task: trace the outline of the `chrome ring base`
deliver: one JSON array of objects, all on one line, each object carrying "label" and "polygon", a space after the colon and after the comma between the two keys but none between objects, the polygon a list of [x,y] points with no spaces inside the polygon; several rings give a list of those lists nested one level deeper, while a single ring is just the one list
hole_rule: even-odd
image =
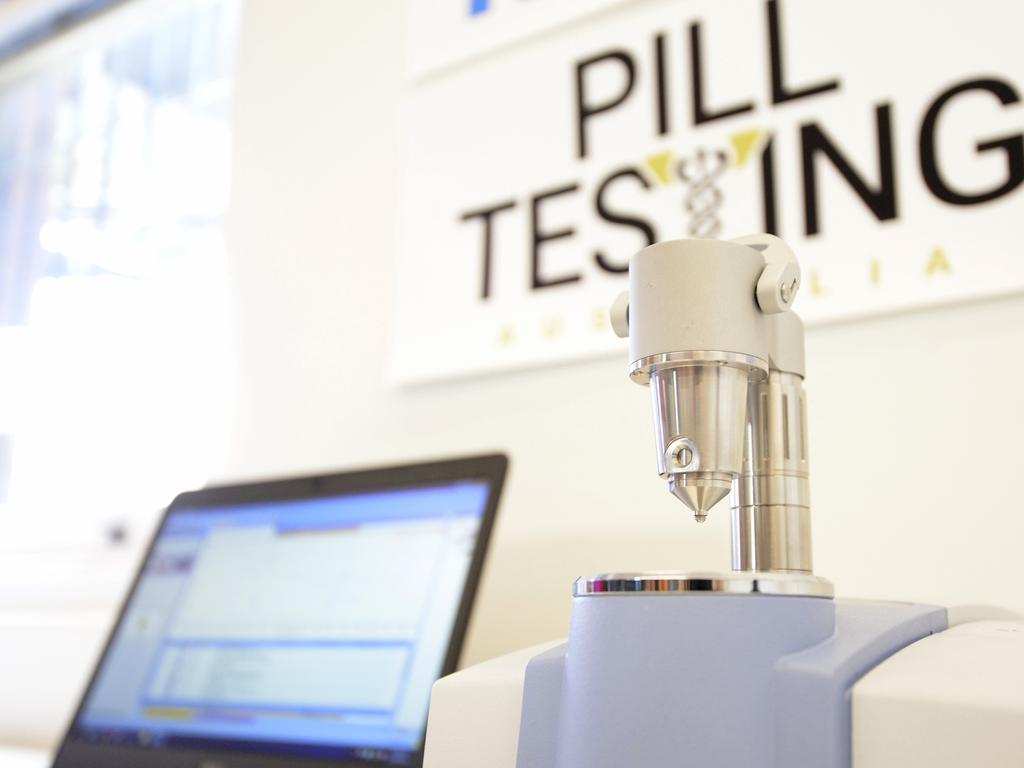
[{"label": "chrome ring base", "polygon": [[767,378],[769,369],[767,361],[754,355],[726,351],[704,350],[694,351],[690,350],[657,354],[642,358],[631,363],[628,370],[629,376],[635,383],[649,384],[651,374],[659,370],[680,367],[726,365],[746,370],[752,381],[759,381]]},{"label": "chrome ring base", "polygon": [[573,597],[643,595],[753,595],[810,597],[831,599],[834,595],[834,586],[827,580],[810,574],[740,571],[726,573],[702,572],[655,571],[643,573],[607,573],[576,579],[573,590]]}]

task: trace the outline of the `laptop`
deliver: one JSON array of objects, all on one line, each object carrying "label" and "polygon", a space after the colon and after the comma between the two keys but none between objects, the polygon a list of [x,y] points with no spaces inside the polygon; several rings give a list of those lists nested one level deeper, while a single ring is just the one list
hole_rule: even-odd
[{"label": "laptop", "polygon": [[179,495],[165,513],[55,759],[54,768],[313,768],[317,766],[420,766],[432,683],[456,667],[508,463],[504,455],[489,456],[286,480],[210,488]]}]

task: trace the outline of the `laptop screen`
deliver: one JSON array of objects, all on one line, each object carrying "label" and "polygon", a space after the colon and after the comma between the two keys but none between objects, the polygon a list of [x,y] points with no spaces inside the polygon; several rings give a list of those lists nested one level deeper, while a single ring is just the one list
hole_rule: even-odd
[{"label": "laptop screen", "polygon": [[412,763],[421,748],[431,686],[442,669],[491,488],[483,479],[373,492],[203,508],[173,507],[164,521],[70,734],[74,741],[156,747],[238,750],[406,765]]}]

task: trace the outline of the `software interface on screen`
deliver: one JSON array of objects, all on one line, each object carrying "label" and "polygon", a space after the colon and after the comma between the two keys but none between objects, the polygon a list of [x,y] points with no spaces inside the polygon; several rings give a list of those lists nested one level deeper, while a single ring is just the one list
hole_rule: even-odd
[{"label": "software interface on screen", "polygon": [[431,685],[441,671],[490,488],[485,482],[467,481],[445,485],[304,500],[172,511],[162,528],[74,729],[74,737],[96,742],[231,748],[408,763],[420,747]]}]

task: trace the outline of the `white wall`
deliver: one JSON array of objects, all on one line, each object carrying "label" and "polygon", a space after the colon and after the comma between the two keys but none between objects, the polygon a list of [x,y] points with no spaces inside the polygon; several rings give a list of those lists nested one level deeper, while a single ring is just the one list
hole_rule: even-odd
[{"label": "white wall", "polygon": [[[728,568],[727,507],[723,506],[700,528],[664,490],[655,470],[647,392],[626,380],[623,360],[612,359],[404,390],[388,389],[383,381],[393,310],[399,197],[404,3],[392,0],[369,3],[305,0],[301,7],[269,0],[248,0],[244,12],[237,102],[234,206],[230,216],[241,367],[234,446],[225,476],[244,477],[502,449],[512,456],[513,468],[465,660],[470,662],[565,632],[573,576],[607,569]],[[955,602],[997,602],[1023,611],[1024,518],[1012,484],[1021,471],[1018,434],[1024,425],[1022,398],[1024,297],[810,330],[808,350],[816,570],[835,581],[839,595]]]}]

